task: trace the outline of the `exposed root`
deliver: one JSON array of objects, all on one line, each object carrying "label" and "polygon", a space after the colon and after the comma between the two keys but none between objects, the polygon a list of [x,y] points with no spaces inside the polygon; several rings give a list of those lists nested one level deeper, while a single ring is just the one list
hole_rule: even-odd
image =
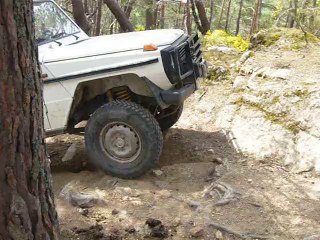
[{"label": "exposed root", "polygon": [[220,206],[228,204],[233,201],[239,200],[241,194],[235,190],[230,186],[229,185],[222,182],[218,182],[220,183],[213,183],[207,187],[204,191],[204,196],[209,196],[213,197],[213,194],[214,196],[216,191],[220,197],[220,193],[224,194],[223,195],[223,196],[219,198],[221,199],[215,203],[215,205]]}]

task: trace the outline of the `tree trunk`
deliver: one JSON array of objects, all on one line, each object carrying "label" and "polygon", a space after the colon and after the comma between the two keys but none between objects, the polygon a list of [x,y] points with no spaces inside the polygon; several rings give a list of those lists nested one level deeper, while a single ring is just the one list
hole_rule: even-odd
[{"label": "tree trunk", "polygon": [[211,26],[213,21],[214,15],[214,0],[211,0],[210,3],[210,17],[209,22],[211,28]]},{"label": "tree trunk", "polygon": [[[310,27],[313,31],[315,28],[315,22],[314,24],[315,20],[315,15],[314,14],[310,17],[309,22]],[[317,1],[318,0],[313,0],[313,8],[316,8],[318,6]]]},{"label": "tree trunk", "polygon": [[202,31],[202,34],[206,34],[210,29],[210,23],[206,14],[206,12],[204,4],[202,0],[196,0],[195,3],[199,16],[201,24]]},{"label": "tree trunk", "polygon": [[108,7],[117,20],[120,25],[120,29],[121,28],[123,32],[130,32],[134,31],[134,27],[133,26],[127,17],[125,13],[116,0],[104,0],[104,2]]},{"label": "tree trunk", "polygon": [[149,0],[145,0],[146,9],[145,12],[145,28],[146,30],[150,30],[155,28],[155,21],[156,23],[155,16],[155,10],[153,1]]},{"label": "tree trunk", "polygon": [[1,0],[0,5],[0,96],[0,185],[1,192],[0,203],[0,240],[28,240],[59,239],[59,232],[57,216],[52,189],[52,180],[49,160],[46,156],[43,125],[42,84],[39,79],[38,59],[36,55],[36,47],[34,41],[34,30],[32,22],[32,0],[19,1]]},{"label": "tree trunk", "polygon": [[186,20],[186,25],[187,33],[190,35],[192,31],[192,21],[190,7],[190,0],[187,0],[186,7],[186,15],[185,13],[186,17],[185,16]]},{"label": "tree trunk", "polygon": [[95,36],[99,36],[100,34],[101,28],[101,24],[102,8],[102,0],[98,0],[98,7],[97,14],[96,23]]},{"label": "tree trunk", "polygon": [[231,4],[231,0],[229,0],[229,1],[227,9],[226,21],[225,26],[225,31],[228,32],[229,22],[230,14]]},{"label": "tree trunk", "polygon": [[244,0],[240,0],[239,7],[239,11],[237,20],[236,29],[235,35],[238,35],[240,30],[240,24],[242,15],[243,1]]},{"label": "tree trunk", "polygon": [[83,0],[72,0],[73,14],[75,21],[79,26],[82,30],[88,34],[90,33],[91,25],[88,20],[86,16],[84,7],[82,1]]},{"label": "tree trunk", "polygon": [[133,7],[134,3],[135,5],[135,0],[129,0],[128,2],[124,7],[124,11],[128,19],[130,19],[131,14]]},{"label": "tree trunk", "polygon": [[160,13],[160,28],[163,29],[164,29],[165,25],[165,5],[166,4],[162,3]]},{"label": "tree trunk", "polygon": [[221,7],[220,13],[219,16],[218,24],[218,28],[221,28],[221,24],[222,18],[224,11],[226,0],[223,0]]},{"label": "tree trunk", "polygon": [[261,12],[261,10],[262,0],[257,0],[255,10],[253,16],[251,25],[250,34],[252,34],[258,31],[259,27],[259,20]]}]

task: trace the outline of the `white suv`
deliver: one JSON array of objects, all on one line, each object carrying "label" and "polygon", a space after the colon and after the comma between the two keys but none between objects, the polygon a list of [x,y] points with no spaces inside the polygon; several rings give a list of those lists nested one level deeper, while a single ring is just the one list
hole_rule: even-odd
[{"label": "white suv", "polygon": [[[197,89],[197,80],[206,74],[206,64],[202,59],[200,41],[197,34],[190,37],[180,30],[157,30],[117,34],[108,36],[88,37],[62,9],[53,1],[34,0],[35,33],[38,46],[40,64],[42,71],[47,77],[44,81],[44,88],[45,128],[48,135],[55,135],[63,133],[77,133],[84,132],[87,151],[91,161],[106,172],[119,177],[129,178],[138,177],[153,167],[160,157],[163,139],[161,130],[168,130],[179,118],[183,109],[183,101]],[[84,128],[78,127],[80,122],[87,122]]]}]

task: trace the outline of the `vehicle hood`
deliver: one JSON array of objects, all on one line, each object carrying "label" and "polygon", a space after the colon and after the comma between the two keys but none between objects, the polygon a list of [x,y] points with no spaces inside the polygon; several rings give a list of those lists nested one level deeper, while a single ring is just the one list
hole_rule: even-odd
[{"label": "vehicle hood", "polygon": [[86,39],[83,39],[71,44],[62,46],[57,46],[53,48],[47,50],[42,56],[41,62],[47,62],[60,61],[79,58],[88,57],[98,55],[108,54],[142,49],[145,44],[149,44],[151,43],[156,45],[159,47],[169,45],[174,42],[185,33],[181,30],[176,30],[166,29],[164,30],[153,30],[137,32],[125,33],[110,35],[94,37],[90,37]]}]

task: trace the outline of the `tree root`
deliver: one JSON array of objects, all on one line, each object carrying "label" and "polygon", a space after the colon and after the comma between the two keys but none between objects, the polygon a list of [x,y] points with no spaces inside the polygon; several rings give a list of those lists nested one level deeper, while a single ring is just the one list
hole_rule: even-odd
[{"label": "tree root", "polygon": [[213,183],[207,187],[204,191],[204,196],[209,196],[214,197],[212,196],[216,193],[214,192],[217,191],[219,196],[221,195],[218,193],[223,193],[223,195],[219,201],[215,203],[215,205],[220,206],[228,204],[233,201],[239,200],[241,194],[235,190],[230,186],[229,185],[222,182],[218,183]]}]

